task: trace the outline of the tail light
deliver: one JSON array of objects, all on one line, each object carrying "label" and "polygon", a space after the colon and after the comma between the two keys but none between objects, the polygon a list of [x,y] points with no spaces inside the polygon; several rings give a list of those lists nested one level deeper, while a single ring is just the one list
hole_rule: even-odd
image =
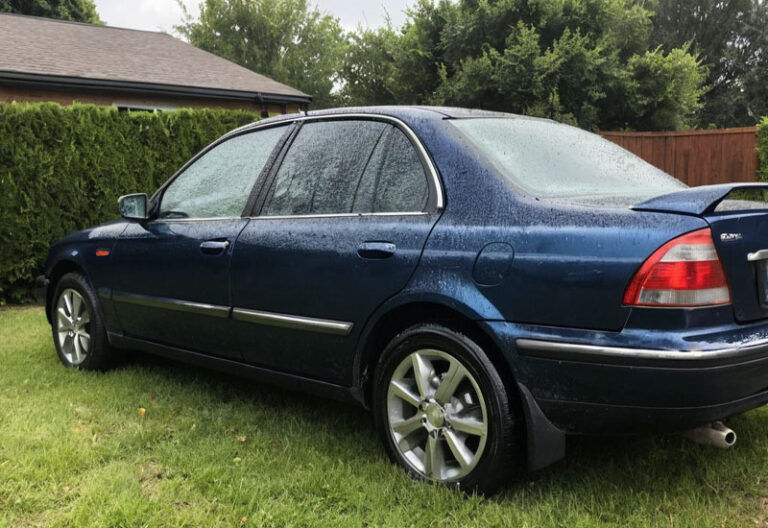
[{"label": "tail light", "polygon": [[678,237],[666,243],[657,250],[646,260],[632,279],[625,292],[623,301],[625,305],[650,306],[705,306],[731,303],[730,291],[722,265],[713,242],[710,229],[705,228]]}]

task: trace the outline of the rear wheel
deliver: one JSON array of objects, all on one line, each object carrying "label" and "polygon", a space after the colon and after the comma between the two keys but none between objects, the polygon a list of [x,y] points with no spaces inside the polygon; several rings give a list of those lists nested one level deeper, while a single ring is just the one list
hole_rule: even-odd
[{"label": "rear wheel", "polygon": [[494,366],[480,347],[466,336],[447,328],[434,325],[421,325],[411,328],[394,338],[387,347],[377,367],[374,390],[374,412],[378,429],[391,459],[401,465],[413,478],[489,493],[494,491],[510,477],[521,454],[515,440],[515,421],[505,386]]},{"label": "rear wheel", "polygon": [[113,365],[116,359],[116,351],[109,345],[103,320],[95,293],[85,277],[78,273],[64,274],[57,283],[51,306],[53,339],[60,360],[66,367],[74,367],[86,370],[103,370]]}]

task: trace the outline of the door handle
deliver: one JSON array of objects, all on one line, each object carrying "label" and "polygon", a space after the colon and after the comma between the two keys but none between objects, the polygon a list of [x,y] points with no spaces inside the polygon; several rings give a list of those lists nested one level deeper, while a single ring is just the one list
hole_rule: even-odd
[{"label": "door handle", "polygon": [[201,243],[200,248],[201,252],[208,255],[216,255],[224,253],[228,247],[230,243],[228,240],[209,240]]},{"label": "door handle", "polygon": [[357,252],[360,257],[368,259],[385,259],[394,255],[396,251],[396,245],[389,242],[383,242],[370,241],[359,244]]}]

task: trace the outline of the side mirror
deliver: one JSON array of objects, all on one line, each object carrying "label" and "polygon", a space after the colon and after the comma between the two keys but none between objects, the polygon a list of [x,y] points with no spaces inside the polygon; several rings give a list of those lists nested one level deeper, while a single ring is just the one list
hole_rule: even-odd
[{"label": "side mirror", "polygon": [[144,193],[137,193],[121,196],[118,200],[119,208],[119,212],[122,217],[129,220],[146,220],[148,217],[148,196]]}]

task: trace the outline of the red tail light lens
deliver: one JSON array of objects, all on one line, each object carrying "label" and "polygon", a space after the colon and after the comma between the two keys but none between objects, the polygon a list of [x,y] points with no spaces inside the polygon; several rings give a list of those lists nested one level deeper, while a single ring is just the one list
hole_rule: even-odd
[{"label": "red tail light lens", "polygon": [[710,229],[706,228],[683,235],[668,242],[653,253],[643,264],[633,278],[626,290],[623,301],[625,305],[652,306],[705,306],[731,303],[729,288],[723,268],[712,239]]}]

